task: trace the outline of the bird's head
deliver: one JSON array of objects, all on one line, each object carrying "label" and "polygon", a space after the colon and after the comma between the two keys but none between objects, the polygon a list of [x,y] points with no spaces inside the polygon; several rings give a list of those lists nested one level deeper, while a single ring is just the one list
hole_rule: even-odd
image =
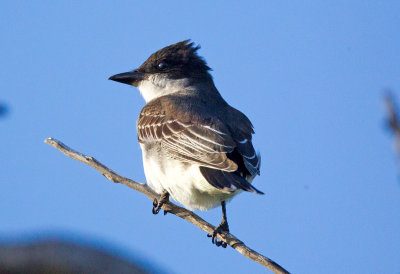
[{"label": "bird's head", "polygon": [[108,78],[111,80],[131,85],[137,87],[141,92],[144,98],[147,102],[155,98],[182,90],[191,85],[207,81],[213,81],[209,73],[210,69],[203,58],[198,55],[197,51],[200,47],[189,41],[185,40],[159,50],[151,55],[140,67],[133,71],[117,74]]}]

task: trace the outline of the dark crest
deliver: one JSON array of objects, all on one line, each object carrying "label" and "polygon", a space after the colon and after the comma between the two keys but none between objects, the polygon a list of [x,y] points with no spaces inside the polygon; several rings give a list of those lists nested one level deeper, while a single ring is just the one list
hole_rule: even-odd
[{"label": "dark crest", "polygon": [[185,40],[159,50],[151,55],[138,69],[138,71],[148,73],[159,73],[166,74],[171,78],[177,79],[186,77],[201,78],[206,76],[210,78],[209,70],[212,70],[207,65],[205,60],[197,54],[197,50],[201,47],[198,45],[194,47],[194,43],[189,40]]}]

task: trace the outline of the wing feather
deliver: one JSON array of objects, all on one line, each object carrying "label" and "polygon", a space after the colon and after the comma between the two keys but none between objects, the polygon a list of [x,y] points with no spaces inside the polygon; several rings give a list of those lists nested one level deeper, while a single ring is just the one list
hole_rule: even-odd
[{"label": "wing feather", "polygon": [[[232,117],[236,115],[241,118],[234,123],[230,122],[228,127],[220,120],[211,115],[206,118],[197,116],[189,117],[183,112],[173,115],[170,113],[165,113],[165,108],[161,111],[161,102],[154,102],[145,106],[140,115],[137,123],[138,135],[138,139],[140,143],[148,143],[159,142],[162,149],[166,151],[168,157],[189,163],[195,164],[200,166],[200,170],[205,179],[212,185],[222,191],[230,193],[239,189],[262,194],[262,192],[253,187],[250,183],[254,177],[260,173],[260,166],[261,160],[260,155],[255,152],[251,139],[251,135],[253,132],[251,123],[243,114],[238,111],[231,113]],[[170,103],[168,100],[163,103]]]},{"label": "wing feather", "polygon": [[138,138],[140,142],[144,143],[155,140],[161,142],[161,145],[167,150],[170,157],[184,161],[198,164],[202,166],[228,171],[235,171],[237,168],[237,164],[230,160],[225,153],[231,152],[234,148],[235,142],[229,134],[215,129],[210,125],[203,126],[193,123],[185,123],[175,118],[171,118],[167,119],[166,116],[154,115],[150,113],[142,113],[139,118],[137,126],[138,130]]}]

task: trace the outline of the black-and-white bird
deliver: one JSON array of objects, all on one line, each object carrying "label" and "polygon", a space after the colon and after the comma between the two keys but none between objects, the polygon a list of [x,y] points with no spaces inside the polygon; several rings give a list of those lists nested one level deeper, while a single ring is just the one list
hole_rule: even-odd
[{"label": "black-and-white bird", "polygon": [[[243,190],[259,194],[264,194],[251,185],[252,180],[260,173],[260,156],[256,152],[252,143],[253,126],[250,121],[243,113],[232,107],[224,100],[216,88],[205,60],[196,53],[199,47],[187,40],[166,47],[154,53],[136,70],[112,76],[108,79],[138,87],[146,102],[137,122],[138,140],[142,150],[144,169],[148,185],[162,196],[161,201],[155,201],[152,213],[157,214],[163,204],[170,196],[189,210],[207,210],[222,204],[223,219],[212,235],[213,244],[217,233],[229,230],[226,215],[226,202]],[[217,246],[227,244],[216,241]]]}]

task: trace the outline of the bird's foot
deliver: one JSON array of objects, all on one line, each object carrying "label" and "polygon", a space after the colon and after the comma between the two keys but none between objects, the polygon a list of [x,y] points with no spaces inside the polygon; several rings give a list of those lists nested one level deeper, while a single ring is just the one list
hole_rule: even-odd
[{"label": "bird's foot", "polygon": [[227,246],[227,243],[219,240],[216,238],[217,234],[221,234],[224,232],[229,232],[229,228],[228,223],[223,221],[216,227],[212,235],[211,234],[207,234],[207,237],[211,237],[212,239],[212,243],[216,245],[217,247],[221,246],[224,248],[228,247]]},{"label": "bird's foot", "polygon": [[[157,199],[154,199],[153,204],[152,213],[156,215],[157,215],[162,208],[163,204],[169,201],[169,193],[167,191],[163,191],[160,196],[159,202]],[[164,215],[166,215],[168,211],[164,210]]]}]

